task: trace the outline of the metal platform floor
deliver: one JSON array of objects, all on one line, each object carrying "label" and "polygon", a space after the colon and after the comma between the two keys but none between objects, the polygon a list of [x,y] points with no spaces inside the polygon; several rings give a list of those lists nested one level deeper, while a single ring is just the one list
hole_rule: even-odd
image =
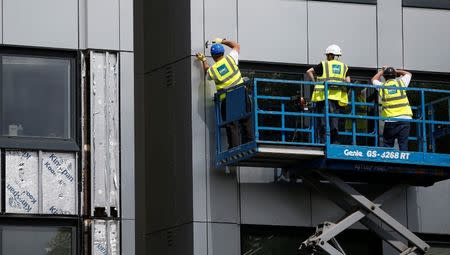
[{"label": "metal platform floor", "polygon": [[[355,158],[358,153],[351,153],[346,156],[341,151],[350,151],[354,152],[354,146],[332,145],[332,149],[321,146],[311,146],[283,145],[251,142],[239,146],[219,154],[216,167],[231,166],[236,166],[269,168],[282,168],[287,169],[293,173],[301,175],[301,171],[322,170],[335,174],[346,181],[356,182],[379,183],[401,183],[416,186],[429,186],[439,181],[443,180],[450,179],[450,167],[446,167],[450,162],[446,162],[445,157],[441,160],[437,161],[436,165],[431,165],[424,160],[422,165],[415,163],[420,161],[420,154],[416,152],[399,152],[394,150],[384,149],[378,149],[383,151],[387,151],[389,155],[396,153],[402,154],[407,153],[411,157],[419,157],[414,161],[403,161],[398,158],[384,159],[375,157],[376,152],[374,152],[370,159],[364,158]],[[371,151],[369,147],[360,147],[357,149],[367,155],[367,151]],[[340,152],[329,155],[331,150],[341,150]]]}]

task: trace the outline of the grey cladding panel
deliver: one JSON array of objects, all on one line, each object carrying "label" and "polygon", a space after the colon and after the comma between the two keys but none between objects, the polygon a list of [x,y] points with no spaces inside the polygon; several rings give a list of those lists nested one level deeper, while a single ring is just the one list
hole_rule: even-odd
[{"label": "grey cladding panel", "polygon": [[446,180],[438,183],[430,187],[420,187],[408,189],[408,227],[413,231],[427,233],[446,234],[450,234],[450,181]]},{"label": "grey cladding panel", "polygon": [[191,12],[191,18],[190,22],[191,26],[190,30],[191,40],[191,56],[198,52],[202,52],[205,50],[204,45],[204,17],[203,12],[204,0],[190,0]]},{"label": "grey cladding panel", "polygon": [[34,46],[64,48],[78,49],[78,0],[42,0],[38,1],[20,0],[3,0],[3,40],[4,44]]},{"label": "grey cladding panel", "polygon": [[120,14],[119,12],[120,18],[120,50],[127,51],[133,51],[133,5],[134,1],[132,0],[120,0]]},{"label": "grey cladding panel", "polygon": [[[203,69],[195,57],[191,57],[191,80],[190,91],[192,103],[192,148],[194,148],[192,152],[192,160],[193,170],[192,174],[193,186],[193,200],[194,220],[199,221],[206,221],[207,216],[207,211],[206,207],[207,203],[207,190],[206,177],[209,166],[207,162],[208,155],[207,142],[207,132],[209,126],[213,129],[214,123],[205,110],[205,107],[210,110],[213,106],[212,95],[208,93],[213,87],[213,85],[205,82]],[[208,146],[214,147],[212,144]]]},{"label": "grey cladding panel", "polygon": [[238,37],[241,44],[241,59],[246,60],[303,64],[307,63],[307,14],[306,1],[301,0],[291,1],[267,0],[263,1],[257,0],[246,0],[244,1],[238,1]]},{"label": "grey cladding panel", "polygon": [[450,51],[447,49],[450,44],[450,35],[448,25],[450,22],[450,10],[438,10],[415,8],[403,8],[404,40],[404,59],[405,69],[419,70],[424,71],[449,72],[450,68]]},{"label": "grey cladding panel", "polygon": [[[220,0],[210,0],[205,2],[205,40],[212,40],[218,37],[222,38],[226,38],[232,40],[237,40],[237,23],[236,0],[228,1],[225,2]],[[209,48],[206,53],[210,55]]]},{"label": "grey cladding panel", "polygon": [[402,9],[400,0],[392,1],[394,0],[378,0],[377,12],[378,30],[378,65],[381,66],[387,65],[399,68],[403,68],[403,38],[402,31],[403,27],[401,13]]},{"label": "grey cladding panel", "polygon": [[135,217],[135,165],[135,120],[134,83],[134,54],[127,52],[120,52],[120,113],[121,118],[120,123],[120,136],[121,144],[120,148],[121,166],[122,208],[122,218],[129,219],[134,219]]},{"label": "grey cladding panel", "polygon": [[87,7],[87,48],[96,49],[100,49],[119,50],[120,37],[119,36],[119,0],[98,0],[94,1],[86,1]]},{"label": "grey cladding panel", "polygon": [[309,37],[309,64],[316,64],[324,59],[324,52],[328,45],[332,44],[336,44],[340,46],[343,53],[342,60],[350,66],[367,67],[377,67],[376,6],[372,5],[368,5],[344,3],[334,3],[310,1],[308,5],[309,11],[308,15]]},{"label": "grey cladding panel", "polygon": [[124,255],[128,255],[143,254],[141,253],[136,253],[136,236],[140,234],[136,234],[135,224],[135,220],[123,220],[122,218],[121,223],[121,242],[122,240],[121,245],[122,254]]},{"label": "grey cladding panel", "polygon": [[311,210],[310,191],[300,184],[274,184],[270,183],[264,184],[244,183],[240,185],[241,209],[241,216],[242,224],[280,225],[285,226],[311,226]]},{"label": "grey cladding panel", "polygon": [[235,224],[231,224],[210,223],[208,226],[209,240],[212,240],[212,244],[209,247],[209,254],[220,255],[240,254],[241,249],[240,248],[240,230],[239,225]]},{"label": "grey cladding panel", "polygon": [[215,169],[211,167],[209,170],[209,202],[210,218],[209,220],[213,222],[220,222],[239,223],[239,216],[238,185],[236,179],[236,174],[235,170],[231,173],[227,173],[223,170]]}]

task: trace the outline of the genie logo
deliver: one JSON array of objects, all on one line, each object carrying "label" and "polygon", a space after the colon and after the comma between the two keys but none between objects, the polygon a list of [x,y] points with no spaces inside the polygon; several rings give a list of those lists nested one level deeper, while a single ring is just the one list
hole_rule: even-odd
[{"label": "genie logo", "polygon": [[217,69],[220,75],[223,76],[229,72],[229,71],[226,65],[224,64],[220,66],[217,68]]},{"label": "genie logo", "polygon": [[340,74],[341,72],[341,65],[333,64],[332,66],[332,70],[334,74]]},{"label": "genie logo", "polygon": [[344,154],[345,156],[356,157],[363,157],[363,153],[361,151],[357,150],[352,150],[346,149],[344,150]]}]

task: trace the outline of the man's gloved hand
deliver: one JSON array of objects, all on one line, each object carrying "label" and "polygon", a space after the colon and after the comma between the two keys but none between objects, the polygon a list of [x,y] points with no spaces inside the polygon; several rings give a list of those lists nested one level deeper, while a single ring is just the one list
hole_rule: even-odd
[{"label": "man's gloved hand", "polygon": [[206,61],[206,58],[204,54],[202,53],[198,53],[197,52],[196,57],[199,61],[204,62]]},{"label": "man's gloved hand", "polygon": [[217,38],[213,40],[212,43],[215,43],[222,44],[223,40],[226,40],[222,38]]}]

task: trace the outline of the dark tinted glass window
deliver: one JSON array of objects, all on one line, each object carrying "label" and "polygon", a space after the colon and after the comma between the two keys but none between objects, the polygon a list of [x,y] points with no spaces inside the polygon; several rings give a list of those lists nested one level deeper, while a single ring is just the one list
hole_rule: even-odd
[{"label": "dark tinted glass window", "polygon": [[1,135],[6,136],[38,137],[72,139],[71,121],[71,95],[70,91],[73,74],[73,64],[71,59],[66,59],[43,57],[36,57],[3,55],[1,60],[2,68],[1,91],[2,95],[1,106],[1,117],[2,121],[1,130]]},{"label": "dark tinted glass window", "polygon": [[[312,228],[281,227],[269,226],[249,226],[241,226],[241,255],[288,255],[311,254],[309,253],[299,253],[298,249],[301,243],[311,236],[316,231]],[[358,230],[347,230],[337,236],[337,240],[344,250],[349,255],[377,255],[382,254],[382,241],[372,233],[368,231]]]},{"label": "dark tinted glass window", "polygon": [[313,1],[318,1],[333,2],[350,3],[367,4],[377,4],[377,0],[315,0]]},{"label": "dark tinted glass window", "polygon": [[68,255],[75,254],[75,239],[74,228],[68,227],[39,227],[35,226],[31,227],[27,226],[5,226],[0,228],[1,232],[1,255],[21,255],[25,254],[42,255]]},{"label": "dark tinted glass window", "polygon": [[448,0],[403,0],[402,2],[404,7],[412,7],[423,8],[442,9],[450,9],[450,1]]}]

